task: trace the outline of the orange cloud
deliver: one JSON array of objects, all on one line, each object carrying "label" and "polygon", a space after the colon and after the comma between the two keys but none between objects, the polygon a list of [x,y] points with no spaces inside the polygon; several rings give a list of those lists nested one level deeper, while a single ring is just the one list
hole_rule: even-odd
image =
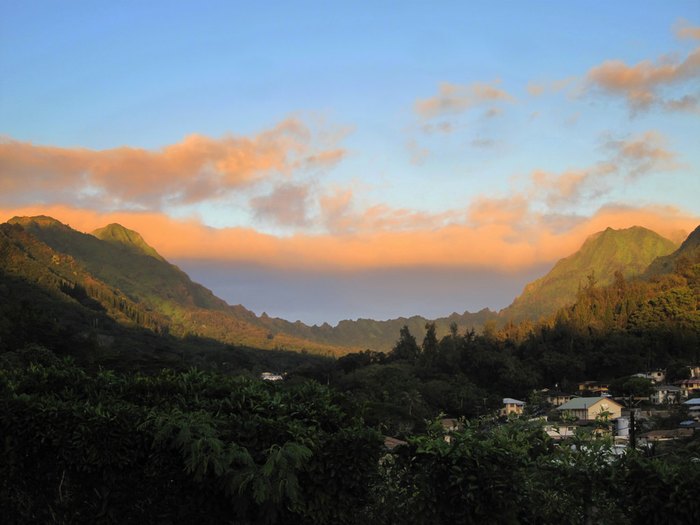
[{"label": "orange cloud", "polygon": [[491,83],[474,83],[467,86],[448,83],[441,83],[436,96],[416,101],[414,108],[417,114],[427,119],[442,115],[457,114],[484,103],[503,102],[513,102],[514,98],[505,91],[498,87],[498,82]]},{"label": "orange cloud", "polygon": [[674,30],[676,37],[680,39],[685,39],[700,40],[700,27],[696,26],[692,26],[687,20],[681,19],[675,24]]},{"label": "orange cloud", "polygon": [[55,201],[57,197],[66,202],[100,201],[104,205],[126,205],[152,208],[167,204],[186,204],[219,197],[234,189],[250,185],[272,173],[288,173],[300,167],[324,167],[339,161],[344,155],[344,150],[314,151],[310,129],[296,119],[288,119],[269,130],[252,137],[227,136],[217,139],[194,134],[179,142],[156,151],[127,147],[104,150],[74,149],[43,146],[8,139],[0,140],[0,190],[3,196],[14,201],[41,201],[45,195]]},{"label": "orange cloud", "polygon": [[589,70],[586,77],[591,87],[599,89],[606,93],[625,97],[630,108],[634,112],[648,109],[653,105],[658,103],[664,106],[675,105],[675,109],[682,109],[688,105],[688,98],[684,104],[677,101],[664,101],[660,95],[660,91],[664,86],[678,85],[700,75],[700,48],[696,48],[682,61],[672,57],[662,57],[655,62],[645,60],[631,66],[619,60],[609,60]]},{"label": "orange cloud", "polygon": [[[413,230],[362,232],[340,236],[326,235],[297,235],[290,237],[276,237],[245,228],[209,228],[196,221],[175,220],[163,214],[131,212],[105,213],[62,206],[0,209],[0,216],[4,221],[15,215],[48,214],[82,231],[89,231],[114,221],[140,232],[146,240],[168,259],[195,259],[251,263],[260,265],[298,269],[350,270],[417,266],[490,268],[511,271],[553,261],[573,253],[589,235],[607,227],[620,228],[641,225],[667,236],[677,236],[679,231],[691,232],[700,222],[700,218],[686,214],[672,207],[639,207],[609,206],[601,208],[592,217],[579,217],[563,231],[550,227],[546,216],[524,212],[516,206],[501,216],[473,225],[453,224],[435,228],[418,228]],[[483,204],[480,209],[487,216],[498,211],[498,205],[489,210]],[[527,228],[513,218],[524,217]]]},{"label": "orange cloud", "polygon": [[549,208],[556,208],[564,204],[571,204],[599,197],[609,192],[610,188],[626,179],[634,179],[654,171],[665,171],[677,169],[679,165],[676,159],[676,154],[666,149],[666,142],[664,136],[653,130],[625,140],[608,140],[605,145],[612,155],[607,161],[600,162],[586,169],[568,170],[561,173],[550,173],[543,170],[534,170],[530,177],[531,186],[526,192],[529,200],[541,199]]}]

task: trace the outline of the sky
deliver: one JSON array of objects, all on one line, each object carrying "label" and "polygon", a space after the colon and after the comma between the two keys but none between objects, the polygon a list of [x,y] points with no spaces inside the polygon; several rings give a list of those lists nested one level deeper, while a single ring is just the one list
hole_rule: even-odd
[{"label": "sky", "polygon": [[644,226],[677,241],[700,224],[700,5],[699,1],[303,2],[46,2],[0,0],[0,219],[45,213],[86,233],[114,221],[141,233],[159,252],[230,303],[291,320],[320,323],[360,317],[382,319],[418,314],[432,317],[507,306],[529,282],[578,249],[587,236],[609,227]]}]

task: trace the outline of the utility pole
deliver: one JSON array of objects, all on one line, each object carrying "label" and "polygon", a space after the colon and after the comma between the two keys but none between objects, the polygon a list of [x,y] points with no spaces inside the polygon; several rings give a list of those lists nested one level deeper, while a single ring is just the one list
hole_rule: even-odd
[{"label": "utility pole", "polygon": [[631,407],[630,411],[629,428],[629,446],[634,450],[636,447],[636,432],[635,413],[635,409]]}]

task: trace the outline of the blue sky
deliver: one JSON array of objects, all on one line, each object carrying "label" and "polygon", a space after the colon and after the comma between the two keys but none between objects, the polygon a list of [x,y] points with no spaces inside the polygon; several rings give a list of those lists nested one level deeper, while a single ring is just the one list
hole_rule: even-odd
[{"label": "blue sky", "polygon": [[[274,296],[274,290],[296,290],[309,270],[339,277],[332,294],[319,287],[303,299],[303,320],[316,321],[362,316],[388,317],[418,313],[505,306],[534,272],[570,252],[599,227],[641,224],[672,236],[690,229],[700,216],[699,29],[699,2],[551,2],[286,2],[258,4],[225,2],[4,2],[0,28],[0,208],[5,215],[45,209],[88,230],[113,217],[138,230],[162,253],[179,261],[232,303]],[[343,273],[352,270],[383,298],[399,286],[383,289],[373,275],[400,268],[411,273],[399,305],[374,310],[345,302]],[[460,271],[466,284],[495,269],[508,276],[509,288],[467,299],[459,288],[452,295],[442,283],[447,269]],[[225,284],[232,281],[257,284],[250,296]],[[281,304],[276,311],[290,316],[295,306]],[[217,272],[198,272],[215,264]]]}]

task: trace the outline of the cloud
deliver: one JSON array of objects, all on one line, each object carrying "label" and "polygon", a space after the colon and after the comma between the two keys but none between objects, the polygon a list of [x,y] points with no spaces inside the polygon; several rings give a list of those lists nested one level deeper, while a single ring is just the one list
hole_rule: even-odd
[{"label": "cloud", "polygon": [[609,158],[584,169],[572,169],[559,173],[551,173],[544,170],[534,170],[530,176],[530,187],[523,191],[529,200],[541,202],[551,209],[557,209],[595,200],[607,194],[613,188],[652,172],[669,171],[679,168],[676,154],[667,149],[665,138],[658,132],[651,130],[627,139],[617,139],[607,138],[604,143],[604,148],[609,154]]},{"label": "cloud", "polygon": [[496,81],[492,83],[474,83],[466,86],[448,83],[440,84],[437,95],[429,98],[416,101],[414,107],[415,112],[423,118],[428,119],[444,115],[452,115],[462,113],[474,107],[485,103],[504,102],[512,102],[516,99],[498,86],[500,82]]},{"label": "cloud", "polygon": [[7,138],[0,140],[0,200],[16,202],[40,202],[61,200],[66,203],[107,207],[125,207],[155,209],[171,204],[189,204],[222,197],[233,190],[248,187],[274,174],[289,174],[296,169],[327,168],[343,158],[344,150],[335,148],[317,152],[311,130],[297,119],[286,119],[273,128],[252,137],[227,136],[216,138],[193,134],[179,142],[154,151],[139,148],[123,147],[106,150],[72,149],[36,145]]},{"label": "cloud", "polygon": [[423,164],[431,154],[429,149],[418,144],[418,142],[413,139],[409,139],[406,143],[406,146],[410,154],[410,163],[419,166]]},{"label": "cloud", "polygon": [[251,199],[250,205],[257,219],[270,221],[281,226],[307,226],[309,222],[308,211],[310,190],[308,185],[288,183],[284,183],[275,187],[270,194]]},{"label": "cloud", "polygon": [[677,38],[682,39],[700,40],[700,26],[692,26],[688,20],[681,19],[674,25],[674,32]]},{"label": "cloud", "polygon": [[527,86],[527,90],[530,95],[536,97],[540,96],[544,94],[547,88],[544,84],[532,82],[529,82]]},{"label": "cloud", "polygon": [[451,134],[455,129],[455,125],[448,121],[443,121],[435,124],[429,123],[422,125],[420,129],[426,134],[430,135],[436,133]]},{"label": "cloud", "polygon": [[590,217],[571,217],[567,228],[560,227],[566,220],[565,216],[551,217],[527,211],[517,202],[510,205],[503,200],[489,203],[485,199],[475,205],[472,216],[484,219],[473,224],[449,224],[439,227],[415,224],[413,230],[393,231],[365,231],[341,236],[328,234],[279,237],[264,234],[248,228],[211,228],[193,220],[176,220],[158,212],[123,212],[105,213],[63,206],[43,206],[0,209],[0,220],[6,220],[15,215],[48,214],[82,231],[89,231],[109,223],[116,222],[140,232],[145,240],[169,260],[190,259],[242,263],[281,268],[336,271],[403,267],[488,268],[506,271],[515,271],[538,264],[549,263],[574,252],[589,235],[607,227],[620,228],[641,225],[668,236],[677,234],[679,230],[690,231],[698,225],[700,218],[686,214],[673,207],[634,207],[619,205],[604,206]]},{"label": "cloud", "polygon": [[495,147],[496,143],[493,139],[483,138],[475,138],[469,143],[472,147],[480,149],[489,149]]},{"label": "cloud", "polygon": [[588,70],[586,78],[590,89],[597,90],[609,95],[624,97],[632,113],[636,113],[647,110],[656,105],[663,107],[670,105],[673,109],[680,110],[687,108],[689,99],[681,98],[685,103],[666,101],[663,97],[663,89],[672,86],[682,85],[687,81],[700,76],[700,47],[691,51],[683,60],[670,56],[663,56],[655,62],[648,60],[641,61],[634,65],[629,65],[619,60],[609,60]]},{"label": "cloud", "polygon": [[653,171],[668,171],[677,169],[680,165],[677,161],[677,155],[666,148],[666,140],[659,132],[651,130],[628,140],[617,140],[609,139],[606,143],[606,147],[614,153],[613,161],[626,171],[628,177],[635,178]]}]

